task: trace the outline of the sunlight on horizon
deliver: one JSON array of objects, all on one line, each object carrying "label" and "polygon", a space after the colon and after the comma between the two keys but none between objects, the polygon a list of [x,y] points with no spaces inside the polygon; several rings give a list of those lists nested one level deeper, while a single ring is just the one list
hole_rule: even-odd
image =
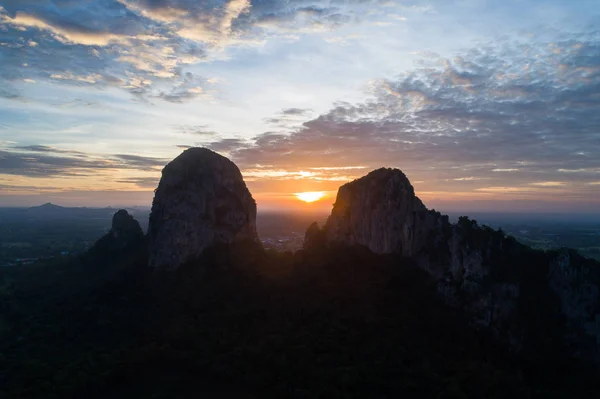
[{"label": "sunlight on horizon", "polygon": [[325,197],[326,193],[322,191],[318,191],[320,192],[307,192],[295,193],[296,198],[297,198],[302,201],[309,203],[315,202]]}]

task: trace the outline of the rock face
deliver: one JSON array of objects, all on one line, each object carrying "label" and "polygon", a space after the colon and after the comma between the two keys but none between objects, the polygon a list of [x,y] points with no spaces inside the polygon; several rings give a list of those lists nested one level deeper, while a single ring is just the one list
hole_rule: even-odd
[{"label": "rock face", "polygon": [[557,329],[556,325],[563,325],[560,342],[570,354],[600,360],[600,264],[570,252],[548,252],[536,251],[519,243],[513,238],[461,216],[457,224],[450,223],[448,217],[426,208],[418,197],[406,176],[398,169],[379,169],[340,188],[332,213],[321,232],[315,224],[307,231],[305,249],[317,247],[319,239],[328,245],[362,245],[379,254],[397,254],[411,258],[436,279],[439,295],[449,304],[463,309],[473,325],[484,328],[516,349],[529,345],[539,345],[543,342],[554,342],[555,336],[542,341],[541,336]]},{"label": "rock face", "polygon": [[223,156],[204,148],[192,148],[187,150],[165,167],[162,173],[162,178],[156,191],[151,213],[148,233],[150,249],[149,254],[149,263],[151,267],[173,269],[200,256],[206,248],[219,244],[228,244],[240,241],[259,242],[256,230],[256,204],[245,184],[240,171],[235,164]]},{"label": "rock face", "polygon": [[384,169],[378,169],[359,179],[340,188],[331,215],[328,220],[326,226],[328,240],[342,244],[349,245],[358,244],[366,246],[374,252],[379,254],[396,252],[409,256],[414,253],[413,242],[414,229],[418,215],[426,211],[425,205],[414,195],[414,190],[406,176],[400,170]]},{"label": "rock face", "polygon": [[425,249],[440,240],[440,234],[449,228],[448,218],[427,209],[419,198],[415,196],[414,190],[407,177],[400,170],[383,168],[373,171],[364,177],[340,187],[333,210],[325,226],[326,235],[329,242],[345,245],[364,245],[376,254],[397,253],[409,257],[421,257]]}]

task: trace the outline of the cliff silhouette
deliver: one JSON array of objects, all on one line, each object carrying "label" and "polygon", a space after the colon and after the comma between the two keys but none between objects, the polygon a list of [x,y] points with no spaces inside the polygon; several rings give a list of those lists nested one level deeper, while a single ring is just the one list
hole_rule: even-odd
[{"label": "cliff silhouette", "polygon": [[87,254],[72,261],[4,271],[0,278],[0,397],[124,397],[371,397],[506,398],[591,397],[600,390],[598,379],[598,263],[569,250],[538,252],[503,234],[463,216],[455,225],[437,211],[427,209],[402,171],[382,168],[340,188],[332,213],[324,227],[308,225],[304,249],[292,254],[263,250],[255,231],[256,206],[235,164],[206,149],[192,149],[166,167],[154,202],[149,235],[145,238],[138,225],[124,210],[116,214],[112,230]]}]

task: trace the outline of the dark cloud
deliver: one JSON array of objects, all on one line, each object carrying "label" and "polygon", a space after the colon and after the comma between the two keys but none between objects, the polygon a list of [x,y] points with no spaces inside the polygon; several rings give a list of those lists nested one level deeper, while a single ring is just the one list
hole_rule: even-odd
[{"label": "dark cloud", "polygon": [[299,116],[304,116],[312,111],[311,109],[293,108],[289,108],[287,109],[283,109],[281,113],[284,115]]},{"label": "dark cloud", "polygon": [[[0,98],[2,98],[10,100],[22,100],[23,98],[17,91],[9,87],[0,87]],[[0,80],[0,84],[8,84],[1,79]]]},{"label": "dark cloud", "polygon": [[67,154],[78,156],[87,156],[84,152],[69,150],[65,150],[59,149],[53,147],[42,145],[30,145],[26,146],[18,146],[12,147],[13,150],[22,151],[40,152],[44,153]]},{"label": "dark cloud", "polygon": [[[10,192],[34,191],[40,192],[40,187],[36,186],[31,186],[21,185],[23,186],[16,185],[0,184],[0,191],[7,193]],[[64,190],[64,188],[58,187],[48,186],[44,186],[43,191],[59,191]]]},{"label": "dark cloud", "polygon": [[155,168],[160,167],[164,167],[169,160],[167,159],[150,157],[135,155],[129,155],[122,154],[118,155],[114,155],[113,158],[123,162],[123,165],[128,168],[140,169],[142,170]]},{"label": "dark cloud", "polygon": [[176,128],[177,132],[185,134],[200,136],[204,136],[211,137],[218,136],[218,133],[210,129],[208,125],[197,125],[193,126],[177,126]]},{"label": "dark cloud", "polygon": [[89,175],[92,171],[109,167],[105,162],[86,160],[79,158],[41,154],[35,154],[0,150],[0,173],[4,174],[25,176],[32,177],[45,177],[68,176]]},{"label": "dark cloud", "polygon": [[248,142],[244,140],[235,138],[226,138],[210,144],[206,146],[215,151],[228,153],[231,152],[236,151],[247,146]]},{"label": "dark cloud", "polygon": [[286,129],[297,127],[298,124],[308,115],[313,111],[311,109],[295,108],[287,108],[289,109],[284,109],[273,117],[264,119],[265,123],[273,125],[279,128]]},{"label": "dark cloud", "polygon": [[123,169],[147,171],[152,170],[159,170],[169,161],[165,159],[125,154],[120,154],[109,156],[104,156],[68,150],[61,150],[41,145],[20,146],[0,150],[0,174],[16,175],[32,177],[90,176],[102,171]]},{"label": "dark cloud", "polygon": [[159,181],[159,177],[135,177],[137,178],[132,178],[120,180],[117,181],[117,183],[135,184],[137,186],[141,188],[156,188],[158,185]]},{"label": "dark cloud", "polygon": [[[553,187],[552,182],[584,182],[600,178],[600,137],[598,131],[600,124],[600,34],[593,31],[577,35],[564,34],[547,41],[535,38],[518,42],[502,41],[472,49],[449,60],[434,56],[423,59],[421,67],[394,79],[381,80],[376,86],[375,96],[361,104],[340,103],[328,113],[307,122],[290,134],[267,133],[255,137],[252,143],[222,140],[211,145],[215,149],[229,153],[244,169],[258,163],[289,170],[300,168],[362,164],[372,167],[395,166],[411,171],[415,176],[441,180],[470,187],[482,187],[480,179],[489,179],[489,186],[537,183],[533,187],[544,189]],[[501,170],[514,170],[509,175]]]}]

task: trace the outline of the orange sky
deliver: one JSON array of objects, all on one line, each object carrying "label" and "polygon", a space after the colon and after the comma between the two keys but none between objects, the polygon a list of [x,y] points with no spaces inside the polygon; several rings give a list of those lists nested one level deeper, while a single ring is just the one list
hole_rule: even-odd
[{"label": "orange sky", "polygon": [[[444,211],[467,211],[472,210],[495,211],[572,211],[575,203],[578,210],[587,212],[597,210],[598,204],[594,194],[599,185],[573,181],[535,181],[527,183],[517,182],[511,186],[505,175],[516,172],[503,172],[498,174],[497,180],[490,178],[471,178],[467,177],[449,178],[442,173],[418,169],[404,169],[415,189],[416,193],[428,207]],[[161,166],[153,166],[145,172],[125,169],[87,170],[83,176],[40,177],[0,175],[0,184],[3,188],[0,206],[32,206],[47,202],[68,206],[151,206],[154,188],[158,182]],[[367,174],[372,169],[365,166],[358,165],[342,167],[314,167],[290,170],[272,169],[265,167],[242,170],[246,182],[261,211],[330,212],[339,186]],[[319,200],[309,203],[299,200],[297,194],[305,192],[324,192]],[[140,179],[145,183],[141,187]]]}]

